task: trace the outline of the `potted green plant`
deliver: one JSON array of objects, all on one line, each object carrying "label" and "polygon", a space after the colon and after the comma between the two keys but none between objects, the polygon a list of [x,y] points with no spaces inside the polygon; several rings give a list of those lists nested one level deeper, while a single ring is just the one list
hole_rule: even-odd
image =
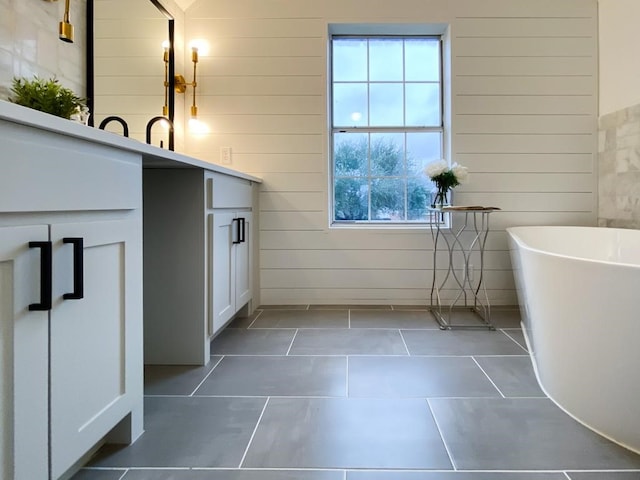
[{"label": "potted green plant", "polygon": [[11,89],[12,95],[9,100],[13,103],[37,110],[68,119],[77,112],[86,109],[86,106],[83,99],[79,97],[71,90],[62,86],[56,78],[46,80],[36,76],[33,80],[29,80],[22,78],[14,78]]}]

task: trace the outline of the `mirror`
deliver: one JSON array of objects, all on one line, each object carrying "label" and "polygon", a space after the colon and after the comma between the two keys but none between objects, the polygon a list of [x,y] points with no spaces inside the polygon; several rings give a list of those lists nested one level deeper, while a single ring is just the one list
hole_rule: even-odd
[{"label": "mirror", "polygon": [[[97,126],[106,118],[112,116],[121,117],[128,125],[130,137],[146,142],[146,124],[154,117],[163,115],[163,105],[167,105],[166,117],[173,123],[175,111],[174,82],[175,65],[174,44],[174,19],[167,9],[157,0],[87,0],[87,98],[90,111],[90,125]],[[168,131],[166,122],[157,122],[153,128],[151,143],[173,149],[173,131]],[[109,122],[105,129],[123,135],[123,127],[117,122]],[[165,89],[165,68],[163,44],[169,45],[167,71],[168,89]]]}]

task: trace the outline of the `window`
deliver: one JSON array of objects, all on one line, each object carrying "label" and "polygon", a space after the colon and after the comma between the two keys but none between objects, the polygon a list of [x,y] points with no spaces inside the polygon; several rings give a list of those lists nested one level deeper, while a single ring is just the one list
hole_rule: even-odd
[{"label": "window", "polygon": [[429,222],[429,216],[426,209],[431,202],[432,184],[423,172],[425,165],[432,160],[443,158],[442,57],[440,36],[350,36],[334,35],[331,39],[332,151],[333,223],[401,224]]}]

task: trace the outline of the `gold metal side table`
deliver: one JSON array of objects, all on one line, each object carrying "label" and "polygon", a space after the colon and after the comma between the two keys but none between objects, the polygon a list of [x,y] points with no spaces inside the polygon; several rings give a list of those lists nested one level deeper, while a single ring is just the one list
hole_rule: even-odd
[{"label": "gold metal side table", "polygon": [[[492,212],[500,209],[496,207],[470,206],[447,206],[440,208],[428,208],[432,215],[430,227],[433,244],[433,272],[430,296],[430,311],[442,329],[470,329],[485,328],[496,330],[491,321],[491,310],[484,277],[485,249],[489,228],[489,219]],[[471,311],[479,323],[452,323],[453,312],[462,310]],[[441,299],[445,286],[453,292],[452,300],[445,305]],[[444,253],[447,258],[445,267],[438,273],[438,252]],[[476,280],[473,269],[472,257],[477,259],[479,267]],[[452,223],[456,214],[456,224]],[[459,224],[457,216],[461,220]]]}]

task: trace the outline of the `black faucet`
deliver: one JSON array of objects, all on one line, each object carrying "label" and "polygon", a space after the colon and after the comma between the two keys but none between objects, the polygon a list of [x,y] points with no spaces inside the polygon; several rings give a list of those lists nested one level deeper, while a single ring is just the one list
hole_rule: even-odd
[{"label": "black faucet", "polygon": [[115,121],[121,124],[123,128],[123,135],[126,137],[130,136],[129,135],[129,131],[128,126],[125,120],[118,116],[109,116],[104,119],[103,119],[98,128],[104,130],[107,124],[111,122],[111,121]]},{"label": "black faucet", "polygon": [[[166,121],[169,126],[168,138],[169,142],[169,150],[174,151],[174,127],[173,123],[167,117],[161,116],[156,116],[151,119],[147,124],[146,129],[146,143],[151,145],[151,133],[152,127],[156,122],[161,121]],[[162,148],[162,142],[161,145]]]}]

